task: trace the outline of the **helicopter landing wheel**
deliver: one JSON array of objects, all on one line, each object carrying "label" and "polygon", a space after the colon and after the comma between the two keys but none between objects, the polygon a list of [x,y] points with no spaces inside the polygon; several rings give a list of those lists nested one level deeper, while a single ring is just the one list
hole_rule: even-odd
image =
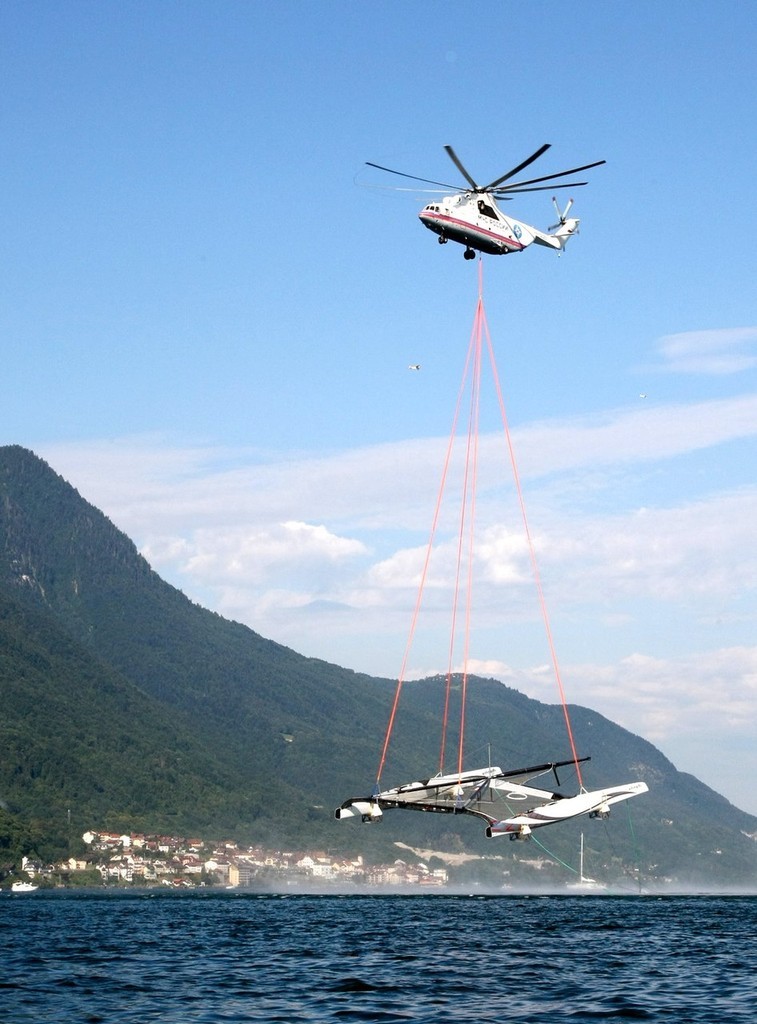
[{"label": "helicopter landing wheel", "polygon": [[448,240],[444,235],[440,235],[438,238],[438,242],[441,246],[441,244],[446,244]]},{"label": "helicopter landing wheel", "polygon": [[464,253],[464,258],[467,260],[471,260],[475,259],[476,254],[474,250],[470,248],[467,248]]}]

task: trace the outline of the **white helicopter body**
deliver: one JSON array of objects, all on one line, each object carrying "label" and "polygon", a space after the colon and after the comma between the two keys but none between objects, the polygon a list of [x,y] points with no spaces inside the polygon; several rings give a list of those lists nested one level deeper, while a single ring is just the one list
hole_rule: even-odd
[{"label": "white helicopter body", "polygon": [[[485,186],[478,185],[462,164],[450,145],[444,148],[470,186],[456,191],[426,205],[418,215],[425,227],[437,234],[440,244],[451,240],[465,245],[465,259],[474,259],[476,251],[496,255],[520,252],[533,243],[559,251],[563,250],[569,238],[578,231],[579,219],[567,216],[573,204],[572,198],[562,212],[553,196],[559,222],[544,231],[503,214],[496,202],[510,199],[513,194],[585,186],[583,181],[554,185],[538,184],[604,164],[603,160],[562,172],[510,183],[511,179],[551,147],[547,143],[515,168]],[[404,177],[454,190],[455,186],[418,177],[368,162],[371,167]]]},{"label": "white helicopter body", "polygon": [[559,228],[553,235],[504,215],[489,194],[462,193],[443,198],[438,202],[428,204],[418,215],[423,225],[438,235],[441,245],[451,239],[466,246],[466,258],[473,258],[474,250],[494,255],[522,252],[528,245],[535,243],[561,251],[570,237],[577,231],[579,222],[577,218],[568,218],[561,214]]}]

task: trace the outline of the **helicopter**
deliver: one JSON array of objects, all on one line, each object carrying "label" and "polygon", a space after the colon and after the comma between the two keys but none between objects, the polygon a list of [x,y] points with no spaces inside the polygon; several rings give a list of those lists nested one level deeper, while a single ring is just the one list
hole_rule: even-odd
[{"label": "helicopter", "polygon": [[600,166],[607,161],[603,160],[553,174],[521,181],[510,181],[552,147],[547,142],[514,168],[484,186],[477,184],[450,145],[443,147],[470,187],[464,188],[415,176],[367,161],[367,166],[409,179],[454,190],[452,194],[427,204],[418,215],[423,225],[438,235],[439,244],[452,240],[465,246],[464,259],[475,259],[476,252],[499,255],[521,252],[533,243],[560,251],[564,249],[567,242],[578,231],[579,219],[568,216],[573,205],[572,198],[561,211],[555,196],[552,200],[557,213],[558,222],[543,231],[504,215],[497,205],[497,200],[504,201],[519,193],[578,187],[588,184],[584,181],[553,185],[540,184]]}]

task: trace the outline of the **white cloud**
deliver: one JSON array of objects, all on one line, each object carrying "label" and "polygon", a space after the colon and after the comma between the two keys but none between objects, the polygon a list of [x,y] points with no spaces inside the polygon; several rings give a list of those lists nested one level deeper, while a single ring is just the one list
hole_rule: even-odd
[{"label": "white cloud", "polygon": [[570,671],[583,695],[582,701],[659,746],[679,769],[692,773],[719,792],[725,792],[741,808],[756,813],[752,782],[757,768],[757,748],[753,742],[757,727],[757,646],[741,646],[711,650],[669,659],[639,654],[630,656],[611,666],[578,665]]},{"label": "white cloud", "polygon": [[[482,579],[500,586],[511,586],[531,579],[530,561],[528,541],[522,529],[518,531],[500,524],[495,524],[482,531],[482,536],[475,546],[475,555],[480,567]],[[539,538],[531,537],[534,547],[540,546]]]},{"label": "white cloud", "polygon": [[[180,446],[158,437],[147,436],[111,441],[41,445],[38,451],[55,469],[126,530],[136,533],[191,521],[194,526],[221,520],[227,525],[291,520],[359,523],[365,529],[417,526],[426,532],[434,498],[438,491],[446,439],[415,439],[328,454],[263,452],[250,448],[234,449],[209,445]],[[670,458],[734,440],[757,437],[757,393],[737,397],[679,405],[614,410],[600,416],[534,424],[511,431],[521,475],[533,479],[557,473]],[[499,433],[480,438],[479,490],[484,495],[511,473],[503,438]]]},{"label": "white cloud", "polygon": [[[388,558],[375,563],[369,570],[367,575],[368,583],[381,588],[391,589],[400,588],[417,588],[421,583],[425,561],[425,549],[418,547],[411,549],[403,549],[394,553]],[[431,586],[435,585],[433,580],[427,579],[425,584]]]},{"label": "white cloud", "polygon": [[658,350],[668,369],[673,372],[696,374],[727,375],[754,368],[757,364],[757,327],[693,331],[664,336],[658,341]]},{"label": "white cloud", "polygon": [[[445,445],[436,440],[417,440],[322,456],[262,456],[260,452],[198,446],[181,448],[146,438],[72,446],[51,446],[42,451],[52,465],[137,542],[156,569],[195,598],[224,612],[232,595],[236,614],[264,633],[268,625],[260,610],[281,604],[265,598],[268,589],[296,593],[298,607],[326,600],[343,609],[386,608],[409,602],[423,570],[428,524]],[[516,450],[524,449],[532,481],[529,494],[540,513],[530,531],[549,595],[564,605],[604,603],[606,616],[627,614],[612,602],[625,597],[673,601],[699,595],[748,592],[757,578],[757,492],[752,489],[710,494],[678,506],[651,501],[644,509],[618,507],[594,500],[595,474],[603,459],[615,475],[625,466],[757,434],[757,395],[653,410],[620,410],[597,422],[577,421],[523,428],[516,433]],[[484,609],[531,596],[531,566],[518,508],[512,506],[505,515],[494,499],[494,483],[506,475],[499,439],[488,437],[482,445],[476,552],[476,598]],[[455,578],[457,512],[439,528],[426,582],[429,591],[449,586]],[[579,496],[567,515],[548,498],[555,474],[572,476],[572,491]],[[339,660],[339,638],[334,637],[333,660]]]},{"label": "white cloud", "polygon": [[672,458],[741,438],[754,438],[757,434],[757,395],[747,394],[742,396],[684,404],[652,406],[646,404],[630,409],[613,410],[600,416],[534,425],[516,431],[515,442],[518,460],[526,475],[532,477],[581,468],[592,468]]},{"label": "white cloud", "polygon": [[559,576],[577,601],[602,600],[620,595],[632,595],[665,600],[688,599],[696,595],[715,596],[753,590],[757,584],[757,489],[743,489],[733,493],[718,494],[680,506],[640,509],[627,512],[558,523],[542,532],[539,560],[553,577],[558,575],[554,567],[559,564]]},{"label": "white cloud", "polygon": [[258,583],[284,572],[322,571],[326,567],[366,553],[367,549],[359,540],[337,536],[324,526],[295,521],[289,521],[258,530],[233,529],[229,530],[204,528],[193,532],[186,538],[158,538],[147,543],[142,552],[155,568],[165,564],[178,566],[183,572],[207,585],[212,579],[221,584],[231,581],[247,580],[251,583]]},{"label": "white cloud", "polygon": [[[253,627],[265,631],[266,623],[252,620],[267,587],[289,590],[348,607],[389,607],[400,591],[416,588],[423,568],[429,518],[444,446],[437,440],[421,440],[323,456],[263,457],[260,452],[203,447],[175,448],[148,438],[74,446],[50,446],[43,451],[49,462],[134,539],[157,569],[199,600],[214,602],[226,587],[235,594],[235,607]],[[610,603],[622,595],[671,600],[709,593],[725,594],[751,589],[757,576],[757,491],[752,488],[710,494],[678,506],[656,502],[653,488],[646,508],[625,508],[592,499],[597,465],[604,459],[615,475],[625,466],[757,434],[757,395],[688,406],[615,412],[602,423],[579,421],[523,428],[516,437],[516,447],[525,449],[532,480],[529,494],[538,510],[531,534],[549,593],[571,603],[605,602],[607,615],[622,613]],[[532,586],[528,550],[517,506],[504,513],[494,499],[494,481],[503,479],[502,448],[490,437],[481,448],[481,479],[475,552],[477,597],[485,607]],[[426,583],[430,590],[447,586],[455,579],[457,512],[439,529]],[[567,515],[548,498],[555,472],[566,478],[570,470],[576,501]]]},{"label": "white cloud", "polygon": [[[666,658],[637,653],[627,656],[612,664],[575,664],[564,669],[564,676],[570,680],[571,702],[585,703],[616,721],[622,718],[632,730],[655,742],[675,734],[704,737],[715,732],[740,732],[753,737],[757,720],[757,647],[740,646]],[[542,692],[547,688],[545,684],[539,687]]]}]

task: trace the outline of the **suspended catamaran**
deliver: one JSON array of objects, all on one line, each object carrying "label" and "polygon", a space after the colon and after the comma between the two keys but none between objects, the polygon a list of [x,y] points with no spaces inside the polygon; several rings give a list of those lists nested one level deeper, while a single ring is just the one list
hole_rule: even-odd
[{"label": "suspended catamaran", "polygon": [[[527,840],[534,829],[587,814],[593,818],[609,817],[611,805],[649,791],[646,783],[638,781],[594,791],[581,790],[574,796],[525,784],[540,776],[551,773],[559,787],[558,768],[575,765],[573,760],[569,760],[504,771],[497,766],[447,775],[440,775],[376,793],[368,797],[347,799],[334,813],[338,820],[357,818],[364,823],[373,823],[382,821],[384,810],[397,808],[430,812],[474,815],[487,821],[485,835],[490,838],[507,835],[512,840]],[[526,801],[532,804],[527,810],[516,810],[517,804]]]},{"label": "suspended catamaran", "polygon": [[[572,758],[512,769],[491,766],[466,771],[463,748],[467,666],[459,678],[462,708],[458,736],[457,771],[445,770],[448,716],[447,712],[454,673],[452,667],[453,635],[450,652],[438,774],[385,790],[380,782],[399,699],[433,544],[438,514],[434,519],[411,630],[373,791],[369,796],[347,798],[335,812],[337,820],[356,820],[366,823],[381,822],[385,810],[396,809],[477,816],[486,822],[486,837],[508,836],[514,840],[526,840],[535,829],[585,815],[596,818],[608,818],[612,805],[649,791],[643,780],[591,790],[584,787],[580,765],[591,758],[578,756],[559,673],[524,505],[492,349],[485,318],[479,276],[479,297],[463,383],[470,377],[470,411],[461,511],[458,519],[460,530],[454,599],[464,593],[470,603],[474,541],[476,460],[478,451],[477,425],[480,390],[482,339],[486,336],[525,532],[564,715]],[[569,794],[562,790],[557,770],[573,766],[578,790]],[[460,405],[459,399],[437,504],[437,515],[441,504]],[[468,586],[459,583],[463,572],[463,550],[468,552]],[[468,621],[469,615],[458,615],[456,602],[452,623]],[[537,784],[539,779],[549,777],[555,788]],[[463,523],[470,534],[463,544]],[[467,665],[468,638],[466,634],[464,660]]]}]

